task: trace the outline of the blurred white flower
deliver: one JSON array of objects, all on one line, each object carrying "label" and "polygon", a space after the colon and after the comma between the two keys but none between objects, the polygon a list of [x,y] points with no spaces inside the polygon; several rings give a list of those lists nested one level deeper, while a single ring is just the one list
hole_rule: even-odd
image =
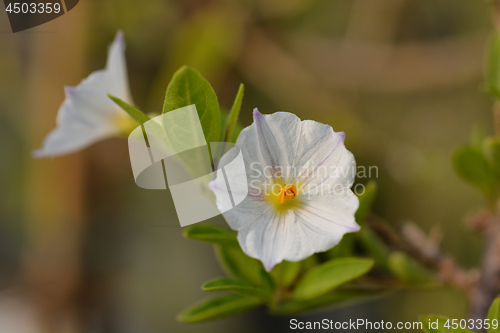
[{"label": "blurred white flower", "polygon": [[113,43],[109,46],[106,68],[92,73],[76,87],[65,87],[65,93],[66,97],[58,112],[57,121],[57,127],[45,138],[42,148],[33,152],[33,157],[45,157],[56,156],[71,153],[83,149],[100,140],[117,135],[132,129],[137,125],[127,113],[121,109],[112,101],[108,98],[107,93],[111,94],[132,105],[132,100],[130,92],[125,57],[125,46],[123,32],[118,32]]},{"label": "blurred white flower", "polygon": [[[209,184],[217,199],[217,205],[220,211],[227,211],[223,215],[232,229],[238,231],[238,240],[244,252],[251,257],[261,260],[268,271],[283,260],[300,261],[317,252],[323,252],[338,244],[345,233],[358,231],[359,227],[355,221],[354,215],[359,205],[358,199],[350,189],[354,181],[356,166],[354,156],[344,146],[344,132],[335,133],[330,126],[309,120],[303,121],[291,113],[280,112],[269,115],[262,115],[255,109],[253,124],[243,130],[238,138],[235,146],[222,157],[220,165],[225,165],[241,151],[245,162],[247,184],[239,184],[240,188],[248,186],[248,195],[240,204],[233,208],[227,195],[224,177],[218,177]],[[229,183],[237,177],[238,170],[231,171],[226,168],[226,176]],[[232,191],[239,186],[231,186]]]}]

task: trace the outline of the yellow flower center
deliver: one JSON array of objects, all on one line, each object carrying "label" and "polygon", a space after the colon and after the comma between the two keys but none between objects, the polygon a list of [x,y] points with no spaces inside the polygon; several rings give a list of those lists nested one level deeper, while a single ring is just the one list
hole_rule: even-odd
[{"label": "yellow flower center", "polygon": [[297,197],[297,187],[294,185],[288,185],[280,190],[279,194],[277,196],[277,201],[281,204],[282,204],[287,201],[291,200]]}]

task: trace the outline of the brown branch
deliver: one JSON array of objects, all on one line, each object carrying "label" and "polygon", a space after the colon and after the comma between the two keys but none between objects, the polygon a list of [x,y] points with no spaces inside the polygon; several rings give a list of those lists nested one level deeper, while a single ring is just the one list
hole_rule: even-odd
[{"label": "brown branch", "polygon": [[474,319],[485,319],[489,308],[494,299],[498,294],[500,290],[500,217],[498,214],[495,216],[491,216],[485,229],[483,234],[484,244],[484,248],[482,264],[479,283],[473,291],[471,306],[470,317]]},{"label": "brown branch", "polygon": [[[474,288],[471,301],[470,316],[473,319],[485,319],[491,304],[500,291],[500,210],[497,206],[496,212],[488,215],[484,213],[478,215],[474,224],[483,234],[484,249],[479,283]],[[492,0],[492,6],[493,22],[495,29],[500,30],[500,0]],[[497,134],[499,133],[500,123],[500,114],[498,100],[493,106],[493,115]],[[483,332],[485,329],[475,329],[474,332]]]},{"label": "brown branch", "polygon": [[369,223],[370,227],[393,249],[404,252],[420,262],[420,263],[436,272],[438,280],[445,284],[454,286],[460,289],[470,298],[478,279],[478,272],[474,270],[467,271],[458,265],[452,258],[441,251],[439,244],[441,233],[436,229],[432,230],[429,236],[424,233],[416,224],[408,222],[404,223],[399,234],[384,222],[375,218],[370,218]]},{"label": "brown branch", "polygon": [[478,272],[474,270],[467,271],[458,265],[450,256],[443,253],[440,248],[440,242],[442,234],[440,230],[436,228],[432,229],[428,236],[414,223],[408,222],[402,226],[401,231],[402,235],[417,257],[421,258],[422,262],[432,267],[437,271],[439,280],[443,283],[457,287],[465,292],[466,295],[470,298],[473,290],[478,280]]}]

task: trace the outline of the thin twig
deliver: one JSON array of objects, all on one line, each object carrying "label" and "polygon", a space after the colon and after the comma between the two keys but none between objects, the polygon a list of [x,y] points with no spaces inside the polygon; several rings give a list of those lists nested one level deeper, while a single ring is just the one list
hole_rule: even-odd
[{"label": "thin twig", "polygon": [[[489,308],[494,299],[499,294],[500,280],[500,215],[491,215],[483,234],[484,243],[484,247],[482,265],[479,282],[473,292],[471,303],[470,317],[474,319],[485,319]],[[481,330],[476,330],[476,332],[481,332]]]}]

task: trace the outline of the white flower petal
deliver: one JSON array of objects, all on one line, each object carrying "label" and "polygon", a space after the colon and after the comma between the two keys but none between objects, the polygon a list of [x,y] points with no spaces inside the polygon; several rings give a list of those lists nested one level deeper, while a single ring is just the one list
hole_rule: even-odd
[{"label": "white flower petal", "polygon": [[[279,165],[290,165],[289,157],[297,144],[298,138],[295,134],[300,123],[300,119],[292,114],[284,112],[278,112],[272,115],[264,115],[260,113],[255,108],[254,113],[254,123],[250,126],[242,130],[237,140],[235,148],[241,148],[246,165],[248,171],[252,171],[255,175],[260,174],[275,175],[277,171],[275,167]],[[273,117],[273,121],[269,121],[270,117]]]},{"label": "white flower petal", "polygon": [[271,115],[263,115],[256,108],[254,111],[254,129],[259,148],[264,161],[270,166],[283,166],[294,165],[294,157],[301,138],[300,133],[300,119],[293,114],[284,112],[278,112]]},{"label": "white flower petal", "polygon": [[268,216],[265,214],[270,214],[274,212],[271,206],[269,206],[265,199],[259,196],[255,196],[249,195],[238,205],[232,209],[229,210],[224,213],[224,216],[228,223],[231,228],[238,231],[245,227],[249,224],[253,224],[253,222],[263,216]]},{"label": "white flower petal", "polygon": [[87,126],[79,124],[63,126],[57,128],[47,135],[42,148],[33,152],[33,157],[37,158],[53,156],[57,156],[70,153],[75,152],[101,140],[105,139],[111,136],[115,131],[114,127],[109,128],[101,125],[109,125],[107,124],[102,124],[98,126]]},{"label": "white flower petal", "polygon": [[308,173],[312,173],[315,178],[325,169],[328,173],[331,167],[337,165],[340,160],[342,155],[346,150],[344,146],[345,133],[341,132],[335,133],[331,127],[327,125],[312,121],[306,120],[301,123],[300,130],[300,139],[296,153],[295,166],[299,172],[299,178],[308,178]]},{"label": "white flower petal", "polygon": [[339,144],[332,150],[332,153],[326,155],[321,165],[314,167],[309,175],[303,174],[299,177],[302,181],[301,186],[301,190],[306,193],[321,193],[325,194],[334,193],[339,193],[348,189],[353,185],[356,171],[356,163],[353,154],[345,148],[343,144]]},{"label": "white flower petal", "polygon": [[[225,208],[224,216],[229,226],[238,232],[238,240],[243,250],[247,255],[261,260],[267,270],[271,270],[274,266],[284,260],[297,261],[304,259],[317,252],[323,252],[338,244],[345,233],[358,231],[359,227],[355,221],[354,216],[359,204],[358,198],[350,190],[354,180],[356,165],[354,157],[344,146],[344,133],[335,133],[330,126],[311,121],[302,121],[293,114],[282,112],[264,116],[255,110],[253,124],[242,131],[234,148],[222,157],[221,163],[231,160],[240,149],[245,162],[249,194],[245,200],[235,207],[228,210],[230,203],[222,201],[224,196],[218,195],[217,188],[224,185],[224,179],[218,176],[211,184],[218,201],[219,208]],[[295,184],[306,185],[301,188],[294,204],[283,210],[275,200],[270,200],[271,193],[259,191],[259,186],[252,186],[252,182],[257,181],[261,185],[274,184],[275,180],[270,173],[280,172],[286,184]],[[232,177],[231,173],[226,171],[226,177]]]},{"label": "white flower petal", "polygon": [[308,257],[315,253],[326,251],[339,243],[345,233],[358,231],[359,227],[355,221],[354,216],[359,204],[357,197],[353,193],[343,196],[335,195],[312,197],[300,208],[289,210],[283,213],[279,213],[272,207],[255,197],[249,197],[240,206],[228,211],[224,215],[232,229],[238,230],[238,240],[244,252],[251,257],[261,260],[268,271],[283,260],[294,261],[299,261]]},{"label": "white flower petal", "polygon": [[[269,115],[260,114],[256,108],[254,112],[254,123],[243,130],[238,138],[235,148],[242,150],[247,169],[254,173],[251,178],[255,179],[257,174],[276,175],[281,171],[286,182],[290,183],[299,178],[315,185],[323,183],[326,179],[317,177],[324,175],[317,170],[324,170],[331,171],[332,168],[336,168],[340,177],[336,180],[340,183],[351,186],[354,180],[355,166],[355,161],[351,153],[346,150],[344,144],[345,133],[341,132],[335,133],[331,126],[308,120],[302,121],[295,115],[285,112],[279,112]],[[329,179],[330,183],[336,179]]]},{"label": "white flower petal", "polygon": [[309,197],[305,195],[299,199],[302,203],[299,208],[295,209],[296,216],[307,223],[312,228],[316,228],[322,232],[333,237],[337,235],[342,235],[347,232],[354,232],[359,231],[359,226],[354,219],[354,215],[359,205],[359,200],[349,189],[348,191],[339,195],[334,194],[313,196]]},{"label": "white flower petal", "polygon": [[272,209],[265,211],[254,220],[246,224],[246,226],[238,231],[238,240],[244,252],[251,257],[261,260],[267,271],[270,271],[274,266],[282,261],[287,257],[300,258],[300,248],[295,247],[297,239],[299,242],[303,237],[297,238],[294,213],[290,210],[282,213],[278,213]]},{"label": "white flower petal", "polygon": [[47,136],[41,149],[34,152],[34,157],[56,156],[71,153],[84,148],[98,141],[118,134],[119,129],[116,123],[116,117],[126,116],[126,113],[110,100],[107,95],[109,93],[127,102],[132,103],[130,95],[125,58],[125,47],[123,33],[119,32],[108,50],[106,69],[94,72],[76,87],[65,87],[66,98],[58,112],[57,121],[57,127]]}]

